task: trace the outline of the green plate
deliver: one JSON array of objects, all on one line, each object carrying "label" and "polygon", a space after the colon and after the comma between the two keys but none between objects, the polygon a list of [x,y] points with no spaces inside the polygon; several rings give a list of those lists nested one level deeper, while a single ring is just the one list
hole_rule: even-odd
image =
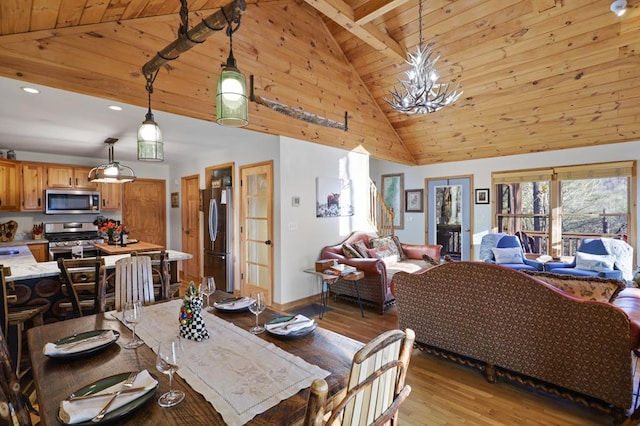
[{"label": "green plate", "polygon": [[[53,359],[62,359],[66,360],[84,357],[90,355],[97,353],[105,349],[117,341],[120,336],[120,332],[116,330],[111,330],[115,337],[112,341],[108,341],[101,345],[81,351],[69,353],[63,353],[46,355]],[[100,335],[102,333],[110,330],[94,330],[76,334],[58,340],[52,343],[59,345],[77,342]]]},{"label": "green plate", "polygon": [[[134,400],[106,414],[102,420],[98,422],[92,422],[91,419],[80,423],[73,423],[73,425],[90,426],[88,425],[103,424],[113,422],[127,415],[142,405],[152,397],[159,384],[156,377],[152,375],[156,381],[156,385]],[[92,395],[126,380],[132,372],[127,372],[108,377],[100,380],[94,383],[79,389],[70,395],[81,396]],[[69,424],[62,421],[58,416],[58,420],[63,424]]]},{"label": "green plate", "polygon": [[[266,331],[271,335],[283,339],[288,339],[302,337],[307,335],[313,332],[317,327],[317,323],[315,320],[312,324],[304,328],[300,329],[284,334],[270,331],[269,329],[265,327]],[[292,320],[296,316],[281,316],[273,319],[267,322],[266,324],[274,324],[283,323]]]}]

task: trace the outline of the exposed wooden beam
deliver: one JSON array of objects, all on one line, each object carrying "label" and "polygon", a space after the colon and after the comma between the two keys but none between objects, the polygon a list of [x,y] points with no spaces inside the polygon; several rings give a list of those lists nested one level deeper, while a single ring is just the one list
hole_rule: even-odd
[{"label": "exposed wooden beam", "polygon": [[354,16],[356,24],[363,25],[400,6],[409,1],[410,0],[370,0],[354,9]]},{"label": "exposed wooden beam", "polygon": [[[382,31],[375,25],[364,19],[367,23],[363,25],[356,22],[356,13],[348,4],[341,0],[305,0],[305,2],[350,32],[381,53],[397,62],[404,63],[407,57],[406,50],[398,43]],[[377,11],[371,11],[370,13],[375,15]],[[383,0],[389,1],[393,4],[393,0]],[[396,0],[404,2],[409,0]],[[369,11],[365,15],[369,17]],[[383,8],[386,6],[379,6]]]}]

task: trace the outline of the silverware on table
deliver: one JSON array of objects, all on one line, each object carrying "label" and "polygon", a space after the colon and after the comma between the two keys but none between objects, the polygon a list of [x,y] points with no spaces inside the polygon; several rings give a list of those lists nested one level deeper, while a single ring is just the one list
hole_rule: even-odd
[{"label": "silverware on table", "polygon": [[55,345],[56,349],[67,350],[88,342],[105,339],[112,330],[105,330],[98,335],[77,341]]},{"label": "silverware on table", "polygon": [[102,409],[91,421],[95,423],[96,422],[100,422],[104,417],[107,413],[109,408],[118,396],[125,390],[133,387],[133,384],[139,372],[131,372],[128,378],[123,383],[121,387],[112,397]]},{"label": "silverware on table", "polygon": [[[97,393],[85,395],[76,396],[72,394],[66,399],[71,402],[74,401],[90,399],[95,398],[111,396],[115,395],[119,391],[112,391],[114,392],[101,393]],[[137,388],[125,389],[120,391],[120,393],[133,393],[142,391],[147,390],[147,387],[135,387]]]}]

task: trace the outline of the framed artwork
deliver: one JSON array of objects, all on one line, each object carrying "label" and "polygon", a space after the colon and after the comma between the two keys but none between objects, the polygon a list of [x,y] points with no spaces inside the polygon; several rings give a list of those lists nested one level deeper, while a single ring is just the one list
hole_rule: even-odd
[{"label": "framed artwork", "polygon": [[424,212],[423,189],[412,189],[405,191],[405,212]]},{"label": "framed artwork", "polygon": [[394,214],[394,228],[399,229],[404,229],[404,204],[403,200],[404,190],[404,174],[388,174],[381,176],[382,184],[382,192],[383,198],[387,206],[393,210]]},{"label": "framed artwork", "polygon": [[179,207],[179,203],[178,192],[172,192],[171,195],[171,206],[172,208],[176,208]]},{"label": "framed artwork", "polygon": [[317,177],[316,180],[316,217],[329,217],[350,216],[354,216],[354,208],[352,202],[352,185],[350,179],[330,178]]},{"label": "framed artwork", "polygon": [[490,189],[487,188],[483,189],[475,189],[475,204],[489,204],[489,190]]}]

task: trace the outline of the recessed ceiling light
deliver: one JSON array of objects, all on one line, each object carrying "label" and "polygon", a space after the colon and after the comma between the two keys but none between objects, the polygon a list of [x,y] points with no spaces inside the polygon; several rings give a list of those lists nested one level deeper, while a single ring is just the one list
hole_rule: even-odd
[{"label": "recessed ceiling light", "polygon": [[115,111],[121,111],[122,109],[122,107],[115,105],[110,105],[108,108]]},{"label": "recessed ceiling light", "polygon": [[626,0],[616,0],[611,3],[610,10],[618,16],[622,16],[626,12],[627,2]]},{"label": "recessed ceiling light", "polygon": [[22,90],[28,93],[35,94],[37,94],[41,92],[37,89],[29,87],[21,87]]}]

